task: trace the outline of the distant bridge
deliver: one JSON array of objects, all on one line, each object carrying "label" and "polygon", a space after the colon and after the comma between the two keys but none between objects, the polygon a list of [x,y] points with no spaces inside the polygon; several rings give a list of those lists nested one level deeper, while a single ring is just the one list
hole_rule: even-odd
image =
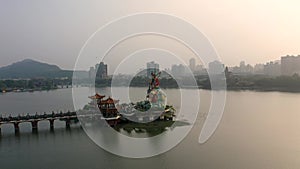
[{"label": "distant bridge", "polygon": [[0,133],[1,131],[1,125],[8,124],[12,124],[14,125],[15,133],[19,133],[20,129],[19,128],[19,124],[22,123],[26,122],[30,122],[32,127],[32,131],[37,131],[38,129],[38,122],[41,121],[49,121],[50,125],[50,130],[54,130],[54,121],[57,120],[65,121],[66,127],[66,128],[70,128],[71,121],[77,121],[78,119],[76,113],[77,112],[73,112],[67,111],[69,112],[63,113],[64,112],[56,113],[52,112],[51,114],[45,114],[47,113],[42,114],[28,115],[30,114],[24,115],[13,116],[3,117],[1,115],[0,120]]}]

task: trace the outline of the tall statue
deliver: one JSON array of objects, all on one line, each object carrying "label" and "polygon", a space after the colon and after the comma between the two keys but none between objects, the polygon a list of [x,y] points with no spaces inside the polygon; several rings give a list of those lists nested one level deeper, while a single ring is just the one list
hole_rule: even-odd
[{"label": "tall statue", "polygon": [[148,87],[146,99],[150,102],[152,106],[159,107],[164,107],[166,103],[166,96],[160,88],[159,76],[161,75],[161,72],[157,72],[159,73],[151,73],[152,78],[151,79],[149,83],[149,87]]},{"label": "tall statue", "polygon": [[161,72],[159,72],[156,74],[152,72],[151,74],[152,78],[150,84],[151,90],[156,89],[158,89],[160,84],[159,79],[159,75],[160,77]]}]

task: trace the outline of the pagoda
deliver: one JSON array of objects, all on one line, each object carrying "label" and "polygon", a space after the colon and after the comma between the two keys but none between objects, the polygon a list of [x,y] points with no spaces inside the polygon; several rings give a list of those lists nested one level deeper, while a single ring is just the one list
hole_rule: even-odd
[{"label": "pagoda", "polygon": [[105,100],[100,100],[98,103],[98,107],[100,110],[104,118],[108,118],[117,117],[119,115],[118,111],[116,107],[116,104],[120,103],[119,102],[119,100],[115,100],[110,97]]},{"label": "pagoda", "polygon": [[95,106],[94,108],[98,108],[100,111],[102,115],[102,119],[107,121],[107,122],[110,126],[114,126],[118,124],[120,121],[120,114],[119,114],[117,109],[119,101],[120,100],[115,100],[110,97],[106,98],[108,99],[104,99],[105,97],[105,95],[101,95],[97,93],[95,95],[88,97],[93,101],[89,104]]}]

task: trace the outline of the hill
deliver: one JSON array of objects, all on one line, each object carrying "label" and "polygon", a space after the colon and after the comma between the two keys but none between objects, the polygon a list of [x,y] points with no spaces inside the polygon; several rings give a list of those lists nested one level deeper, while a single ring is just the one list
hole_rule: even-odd
[{"label": "hill", "polygon": [[68,77],[72,77],[72,71],[64,70],[60,69],[57,65],[52,65],[40,62],[29,59],[25,59],[25,60],[18,62],[12,64],[7,66],[3,67],[0,68],[0,79],[17,79],[38,78],[55,78]]}]

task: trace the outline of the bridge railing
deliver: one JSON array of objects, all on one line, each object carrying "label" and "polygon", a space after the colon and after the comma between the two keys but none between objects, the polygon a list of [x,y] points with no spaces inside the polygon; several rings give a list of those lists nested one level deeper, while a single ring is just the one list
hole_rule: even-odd
[{"label": "bridge railing", "polygon": [[33,131],[36,131],[38,127],[38,123],[39,121],[48,120],[50,124],[50,129],[53,130],[54,128],[54,121],[59,119],[65,121],[67,129],[68,128],[70,127],[70,122],[73,120],[77,120],[77,117],[76,112],[72,112],[70,111],[63,113],[62,111],[58,113],[52,112],[51,114],[43,113],[45,114],[40,114],[36,113],[35,115],[31,115],[27,114],[28,115],[22,115],[20,114],[16,116],[9,115],[8,117],[3,117],[1,114],[0,119],[0,133],[1,131],[1,125],[10,123],[14,125],[15,131],[17,134],[19,131],[19,123],[27,122],[31,122]]},{"label": "bridge railing", "polygon": [[61,118],[73,116],[76,116],[76,112],[73,112],[69,111],[65,113],[61,112],[57,113],[52,112],[51,114],[43,113],[45,114],[40,114],[36,113],[35,115],[31,115],[27,114],[28,115],[22,115],[20,114],[16,116],[9,115],[8,117],[3,117],[1,114],[0,118],[0,122],[18,121],[27,120],[36,120],[40,119],[57,118]]}]

